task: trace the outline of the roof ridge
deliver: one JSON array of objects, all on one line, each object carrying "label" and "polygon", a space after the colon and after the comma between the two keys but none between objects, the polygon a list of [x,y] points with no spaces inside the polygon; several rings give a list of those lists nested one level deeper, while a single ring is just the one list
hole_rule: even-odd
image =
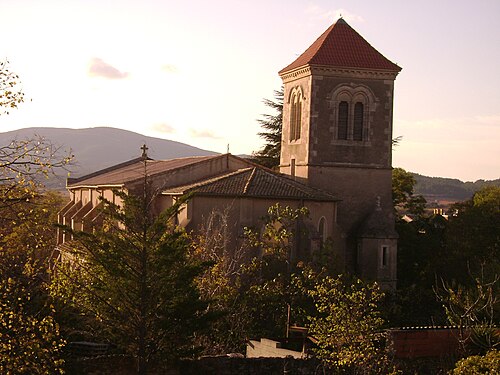
[{"label": "roof ridge", "polygon": [[250,183],[253,181],[256,171],[257,168],[255,167],[253,167],[251,174],[245,185],[243,192],[243,194],[247,194]]},{"label": "roof ridge", "polygon": [[197,187],[203,187],[226,178],[228,178],[238,174],[241,174],[251,169],[252,168],[242,168],[235,171],[230,171],[208,179],[202,179],[197,181],[199,182],[195,182],[188,184],[174,186],[167,189],[165,190],[169,190],[181,187],[184,187],[186,191],[194,188]]},{"label": "roof ridge", "polygon": [[337,198],[336,196],[332,194],[321,189],[316,188],[302,183],[293,179],[288,175],[279,173],[279,177],[284,177],[289,185],[299,190],[303,193],[305,194],[309,194],[311,193],[302,188],[304,187],[310,190],[322,193],[323,194],[330,196],[333,198]]},{"label": "roof ridge", "polygon": [[[107,167],[100,170],[96,171],[90,173],[79,177],[71,178],[67,178],[67,185],[79,182],[89,178],[97,176],[101,174],[105,173],[122,168],[126,166],[134,164],[140,161],[144,161],[143,157],[138,157],[118,164]],[[153,159],[148,157],[146,160],[151,161],[156,161]]]}]

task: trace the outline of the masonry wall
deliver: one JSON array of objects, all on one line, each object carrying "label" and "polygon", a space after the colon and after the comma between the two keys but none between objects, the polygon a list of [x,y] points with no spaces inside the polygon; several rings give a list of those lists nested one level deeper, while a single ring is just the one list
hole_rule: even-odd
[{"label": "masonry wall", "polygon": [[[336,202],[325,202],[267,199],[194,196],[187,204],[187,213],[189,220],[188,230],[198,231],[206,226],[208,218],[215,213],[222,216],[227,215],[228,230],[230,239],[229,247],[234,249],[240,245],[243,238],[244,227],[249,227],[261,232],[264,224],[263,218],[267,215],[269,207],[278,203],[283,207],[288,206],[295,209],[304,206],[309,209],[310,215],[302,221],[308,237],[298,238],[301,244],[293,255],[297,259],[307,259],[311,257],[311,249],[310,236],[315,237],[319,222],[322,217],[326,220],[327,232],[327,237],[331,237],[335,242],[340,236],[336,220]],[[339,262],[343,262],[343,252],[337,252]]]}]

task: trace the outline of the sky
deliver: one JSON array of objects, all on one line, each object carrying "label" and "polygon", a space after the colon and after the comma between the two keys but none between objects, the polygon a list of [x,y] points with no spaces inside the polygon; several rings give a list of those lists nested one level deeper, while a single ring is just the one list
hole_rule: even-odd
[{"label": "sky", "polygon": [[293,61],[341,16],[382,54],[403,68],[395,83],[394,116],[394,135],[403,138],[393,153],[393,165],[423,175],[458,178],[465,181],[500,178],[500,0],[427,0],[411,1],[389,0],[250,0],[156,0],[33,0],[0,0],[3,35],[0,47],[0,61],[8,60],[11,68],[20,76],[26,97],[30,99],[8,115],[0,115],[0,132],[40,126],[78,128],[108,126],[181,142],[212,151],[237,154],[249,154],[264,145],[257,134],[261,129],[257,119],[270,110],[261,102],[282,86],[278,71]]}]

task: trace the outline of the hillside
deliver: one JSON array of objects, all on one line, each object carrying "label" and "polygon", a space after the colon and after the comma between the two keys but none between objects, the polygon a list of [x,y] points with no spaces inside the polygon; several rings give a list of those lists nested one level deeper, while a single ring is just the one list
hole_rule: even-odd
[{"label": "hillside", "polygon": [[[195,156],[215,155],[216,153],[169,140],[145,136],[141,134],[121,129],[106,127],[101,127],[78,129],[42,127],[38,128],[26,128],[8,132],[0,133],[0,146],[9,144],[13,139],[28,139],[40,135],[68,153],[69,149],[74,156],[74,162],[70,168],[71,176],[76,177],[98,170],[138,157],[141,153],[140,146],[145,143],[148,147],[148,155],[154,159],[167,159],[180,157]],[[469,199],[475,191],[486,185],[493,185],[500,186],[500,179],[491,181],[479,180],[475,182],[463,182],[457,179],[437,177],[429,177],[417,174],[413,174],[417,183],[415,187],[416,194],[422,194],[428,202],[443,201],[453,202]],[[52,188],[64,188],[67,172],[62,171],[59,176],[50,180],[45,184]]]},{"label": "hillside", "polygon": [[478,190],[484,186],[500,186],[500,179],[487,181],[483,180],[478,180],[474,182],[463,182],[457,179],[437,177],[428,177],[413,173],[413,175],[416,181],[415,192],[417,194],[423,195],[429,203],[437,201],[440,202],[453,202],[467,200]]},{"label": "hillside", "polygon": [[[74,162],[70,168],[71,176],[76,177],[120,163],[140,156],[141,152],[140,148],[142,144],[147,144],[149,156],[154,159],[167,159],[181,157],[215,155],[216,153],[169,140],[145,136],[141,134],[121,129],[106,127],[101,127],[78,129],[42,127],[38,128],[28,128],[0,133],[0,146],[7,145],[13,140],[31,139],[40,136],[57,146],[61,147],[62,152],[71,152],[74,156]],[[65,187],[66,172],[62,172],[58,178],[52,179],[45,184],[50,187]]]}]

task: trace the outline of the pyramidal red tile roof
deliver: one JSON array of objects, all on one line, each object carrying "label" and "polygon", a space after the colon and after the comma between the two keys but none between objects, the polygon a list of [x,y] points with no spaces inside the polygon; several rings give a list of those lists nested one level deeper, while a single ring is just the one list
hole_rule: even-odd
[{"label": "pyramidal red tile roof", "polygon": [[344,19],[340,18],[332,25],[302,54],[292,63],[280,71],[279,74],[287,72],[306,65],[318,65],[351,68],[356,68],[380,70],[385,70],[399,72],[401,68],[386,58],[373,47],[360,35],[352,28],[350,27]]}]

